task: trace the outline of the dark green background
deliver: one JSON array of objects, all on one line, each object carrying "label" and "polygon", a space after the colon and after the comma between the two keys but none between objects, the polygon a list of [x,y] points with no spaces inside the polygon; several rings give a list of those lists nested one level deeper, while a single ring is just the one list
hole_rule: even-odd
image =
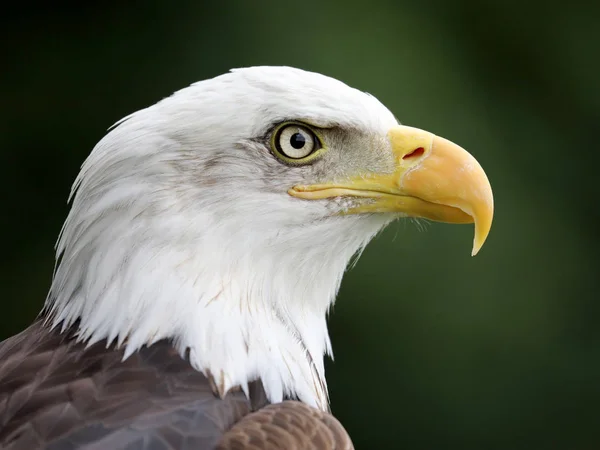
[{"label": "dark green background", "polygon": [[469,257],[473,227],[432,224],[420,229],[410,222],[394,224],[370,245],[356,267],[346,275],[330,325],[336,360],[327,366],[333,410],[353,436],[357,449],[391,448],[584,449],[600,448],[600,307],[598,269],[600,79],[598,69],[600,54],[600,2],[460,1],[350,1],[327,3],[315,0],[296,2],[227,1],[210,3],[191,1],[89,4],[75,8],[18,4],[2,13],[0,78],[0,189],[1,195],[0,338],[16,332],[32,321],[44,300],[53,268],[53,245],[68,209],[66,198],[81,163],[109,126],[126,114],[148,105],[196,80],[212,77],[234,67],[265,64],[292,65],[334,76],[381,99],[406,124],[423,128],[453,140],[471,151],[486,170],[495,192],[496,216],[489,239],[478,257]]}]

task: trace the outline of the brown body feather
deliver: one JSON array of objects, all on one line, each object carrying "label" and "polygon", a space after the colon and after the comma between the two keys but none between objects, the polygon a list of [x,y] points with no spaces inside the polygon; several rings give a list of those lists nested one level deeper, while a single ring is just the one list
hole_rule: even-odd
[{"label": "brown body feather", "polygon": [[208,380],[176,352],[168,341],[162,341],[139,351],[122,362],[122,351],[106,346],[106,342],[100,342],[87,348],[74,340],[72,334],[50,331],[39,321],[21,333],[0,343],[0,449],[11,450],[123,449],[154,450],[164,449],[191,450],[220,449],[352,449],[352,444],[344,429],[334,417],[295,401],[289,401],[268,406],[260,382],[251,387],[250,401],[241,391],[231,392],[221,399],[214,395]]}]

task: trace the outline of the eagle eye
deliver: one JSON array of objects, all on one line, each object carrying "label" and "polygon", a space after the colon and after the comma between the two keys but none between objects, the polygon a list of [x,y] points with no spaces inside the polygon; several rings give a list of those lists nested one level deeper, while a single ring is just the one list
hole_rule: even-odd
[{"label": "eagle eye", "polygon": [[306,125],[297,123],[286,123],[279,126],[274,133],[272,141],[273,152],[281,159],[291,162],[305,162],[303,160],[314,155],[316,151],[321,149],[322,145],[320,140],[314,131]]}]

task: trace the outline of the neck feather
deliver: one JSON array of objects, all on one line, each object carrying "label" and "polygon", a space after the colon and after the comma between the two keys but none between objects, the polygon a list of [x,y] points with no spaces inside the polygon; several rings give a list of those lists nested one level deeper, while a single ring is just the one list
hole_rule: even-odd
[{"label": "neck feather", "polygon": [[[143,182],[125,187],[129,195],[119,196],[110,191],[100,192],[92,204],[90,194],[77,197],[62,232],[57,251],[61,256],[46,305],[52,326],[67,328],[79,320],[78,339],[91,343],[105,339],[125,348],[126,356],[161,339],[169,338],[182,355],[188,350],[192,365],[213,379],[221,396],[237,385],[246,391],[249,382],[260,378],[271,403],[291,396],[323,410],[329,408],[323,357],[331,352],[325,316],[334,299],[347,263],[384,224],[381,219],[331,218],[307,226],[287,227],[284,239],[279,228],[256,222],[241,228],[237,221],[224,221],[218,211],[201,205],[184,209],[170,197],[161,198]],[[158,199],[149,205],[134,201],[133,197]],[[262,217],[259,204],[254,217]]]}]

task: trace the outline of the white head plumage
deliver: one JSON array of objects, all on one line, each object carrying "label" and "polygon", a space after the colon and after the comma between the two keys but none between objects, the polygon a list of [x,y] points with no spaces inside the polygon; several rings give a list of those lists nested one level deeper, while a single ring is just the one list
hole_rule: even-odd
[{"label": "white head plumage", "polygon": [[324,410],[328,403],[322,355],[331,351],[326,322],[326,312],[334,300],[347,263],[393,216],[387,215],[340,217],[333,214],[344,207],[344,202],[307,202],[287,195],[287,189],[312,177],[312,169],[286,166],[275,158],[261,139],[275,124],[288,120],[303,120],[322,128],[342,127],[364,135],[382,136],[397,122],[392,114],[373,97],[325,76],[287,67],[256,67],[237,70],[193,85],[122,120],[98,143],[84,164],[72,190],[72,207],[56,247],[59,260],[46,307],[53,325],[67,328],[79,320],[79,338],[92,343],[104,339],[125,346],[127,355],[162,338],[171,338],[182,353],[189,349],[191,364],[205,373],[211,373],[222,393],[239,384],[245,390],[249,381],[260,377],[271,402],[291,395]]}]

